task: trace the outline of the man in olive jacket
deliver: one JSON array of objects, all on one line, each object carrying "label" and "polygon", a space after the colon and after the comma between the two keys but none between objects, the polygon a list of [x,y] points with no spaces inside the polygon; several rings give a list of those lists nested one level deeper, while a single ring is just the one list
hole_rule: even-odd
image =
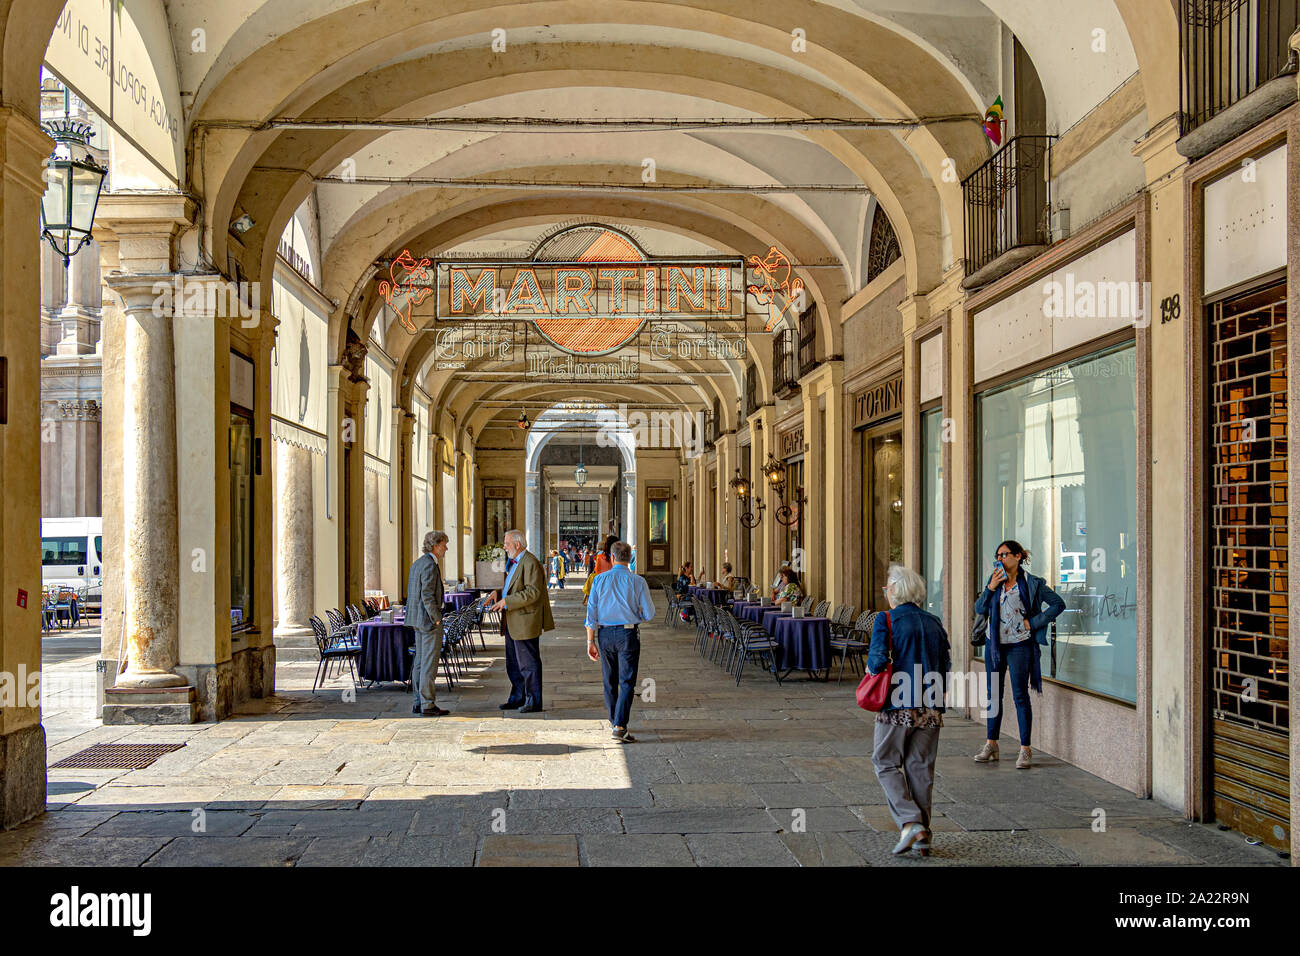
[{"label": "man in olive jacket", "polygon": [[517,709],[522,713],[540,712],[543,708],[542,681],[542,663],[540,655],[540,634],[555,628],[550,604],[545,571],[538,558],[526,550],[526,543],[523,533],[516,529],[506,533],[503,544],[507,554],[506,580],[501,598],[495,590],[489,597],[491,610],[502,612],[502,631],[505,636],[507,673],[511,682],[510,698],[499,707],[503,710]]}]

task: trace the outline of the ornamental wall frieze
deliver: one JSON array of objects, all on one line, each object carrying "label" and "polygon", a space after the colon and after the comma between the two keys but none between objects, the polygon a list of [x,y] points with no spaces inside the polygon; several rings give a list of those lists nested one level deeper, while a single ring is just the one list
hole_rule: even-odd
[{"label": "ornamental wall frieze", "polygon": [[42,402],[42,421],[48,421],[57,420],[100,421],[102,408],[99,402],[94,400],[59,400]]}]

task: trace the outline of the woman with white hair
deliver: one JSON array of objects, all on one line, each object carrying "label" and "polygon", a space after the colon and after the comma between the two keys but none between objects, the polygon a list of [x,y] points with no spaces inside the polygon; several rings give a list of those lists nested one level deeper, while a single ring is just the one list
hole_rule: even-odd
[{"label": "woman with white hair", "polygon": [[896,563],[889,568],[885,592],[891,611],[876,615],[866,667],[872,674],[880,673],[891,660],[894,668],[889,700],[876,717],[872,760],[876,775],[886,795],[892,817],[902,832],[893,854],[905,853],[915,846],[922,855],[929,855],[931,839],[930,824],[932,791],[939,732],[943,725],[944,699],[951,662],[949,639],[939,618],[920,608],[926,597],[926,583],[916,572]]}]

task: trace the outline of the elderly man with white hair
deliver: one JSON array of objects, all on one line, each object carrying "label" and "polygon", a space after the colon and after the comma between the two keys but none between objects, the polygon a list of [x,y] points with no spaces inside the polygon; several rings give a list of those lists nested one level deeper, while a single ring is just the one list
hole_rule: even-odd
[{"label": "elderly man with white hair", "polygon": [[436,681],[442,650],[442,621],[444,597],[443,581],[439,563],[448,548],[448,535],[441,531],[431,531],[424,536],[421,556],[412,565],[408,576],[405,623],[416,632],[416,652],[412,667],[413,712],[425,716],[443,716],[449,712],[436,704]]},{"label": "elderly man with white hair", "polygon": [[541,712],[543,708],[542,663],[540,653],[540,634],[555,627],[544,570],[538,558],[526,550],[526,541],[522,531],[513,528],[504,535],[504,546],[507,556],[506,579],[500,598],[495,590],[489,597],[492,610],[501,612],[502,628],[505,637],[507,673],[511,682],[511,694],[507,701],[500,705],[501,710],[518,709],[520,713]]}]

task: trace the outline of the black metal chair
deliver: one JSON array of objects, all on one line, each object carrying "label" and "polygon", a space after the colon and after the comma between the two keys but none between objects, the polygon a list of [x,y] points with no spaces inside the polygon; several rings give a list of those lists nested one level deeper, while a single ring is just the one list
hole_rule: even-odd
[{"label": "black metal chair", "polygon": [[823,600],[815,605],[812,610],[810,616],[815,617],[825,616],[830,608],[830,602]]},{"label": "black metal chair", "polygon": [[766,660],[767,666],[779,685],[783,681],[777,668],[775,652],[779,645],[761,626],[752,622],[741,622],[728,611],[724,611],[725,616],[730,619],[729,624],[734,628],[732,652],[735,670],[736,685],[740,684],[745,663],[748,659],[755,657]]},{"label": "black metal chair", "polygon": [[865,673],[865,662],[864,657],[870,646],[870,639],[877,611],[865,611],[859,617],[851,629],[838,633],[832,633],[829,643],[833,657],[838,652],[841,657],[841,665],[836,682],[842,681],[844,666],[851,656]]},{"label": "black metal chair", "polygon": [[345,662],[351,672],[354,688],[359,682],[356,667],[356,661],[360,653],[360,645],[355,639],[349,640],[343,635],[336,632],[332,633],[318,617],[312,615],[310,622],[318,649],[319,661],[313,685],[313,695],[321,683],[330,679],[329,671],[332,666],[337,666],[336,676],[340,676]]}]

